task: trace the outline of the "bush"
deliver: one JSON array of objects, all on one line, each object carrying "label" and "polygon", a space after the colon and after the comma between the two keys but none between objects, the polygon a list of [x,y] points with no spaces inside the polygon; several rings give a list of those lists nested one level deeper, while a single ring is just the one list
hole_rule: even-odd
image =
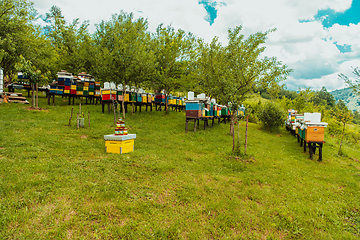
[{"label": "bush", "polygon": [[246,115],[249,115],[249,122],[256,123],[259,121],[258,116],[259,110],[261,106],[261,102],[259,101],[257,102],[245,102],[244,104]]},{"label": "bush", "polygon": [[328,123],[327,130],[330,135],[340,135],[342,132],[342,126],[340,122],[338,122],[332,118],[327,121]]},{"label": "bush", "polygon": [[283,125],[286,118],[286,112],[280,108],[277,104],[270,102],[268,102],[260,108],[258,116],[259,119],[262,123],[266,130],[274,130],[278,128]]}]

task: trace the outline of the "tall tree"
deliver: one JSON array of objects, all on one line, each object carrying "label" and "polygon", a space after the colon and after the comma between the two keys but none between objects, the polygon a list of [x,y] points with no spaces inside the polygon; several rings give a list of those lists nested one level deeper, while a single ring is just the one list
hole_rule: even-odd
[{"label": "tall tree", "polygon": [[357,68],[353,68],[353,74],[355,75],[355,79],[351,79],[346,76],[345,74],[341,73],[339,74],[339,78],[345,81],[351,89],[355,92],[360,95],[360,72],[359,68],[355,67]]},{"label": "tall tree", "polygon": [[4,75],[12,79],[16,72],[15,65],[19,60],[21,55],[25,56],[32,50],[29,44],[30,42],[28,36],[34,31],[33,20],[35,19],[36,13],[33,7],[33,2],[26,0],[1,0],[0,3],[0,65],[4,70]]},{"label": "tall tree", "polygon": [[341,148],[343,143],[343,139],[345,134],[345,128],[347,123],[351,122],[351,121],[353,118],[352,112],[346,106],[344,102],[340,99],[333,110],[332,111],[334,118],[339,122],[343,124],[343,129],[342,134],[341,141],[339,145],[339,149],[338,153],[340,156],[341,152]]},{"label": "tall tree", "polygon": [[194,47],[195,39],[193,35],[180,29],[176,30],[170,26],[164,27],[161,23],[158,27],[153,37],[155,42],[155,47],[154,51],[156,58],[156,62],[157,76],[156,80],[157,90],[165,90],[166,106],[166,111],[168,111],[168,103],[167,99],[169,94],[180,89],[184,85],[190,74],[189,68],[194,52]]},{"label": "tall tree", "polygon": [[55,54],[53,58],[53,65],[51,69],[53,77],[61,69],[65,69],[70,72],[76,73],[84,71],[93,73],[94,68],[95,48],[91,37],[87,29],[90,23],[87,20],[80,24],[79,19],[74,19],[71,24],[67,24],[60,8],[56,6],[52,6],[46,16],[44,20],[47,25],[44,28],[44,32],[47,38],[51,41]]},{"label": "tall tree", "polygon": [[32,107],[35,108],[35,96],[34,91],[36,88],[36,108],[38,108],[38,85],[44,83],[48,82],[48,77],[46,76],[50,73],[43,73],[34,65],[33,65],[31,61],[27,60],[22,56],[20,56],[20,61],[16,65],[16,70],[22,72],[31,85],[32,93]]},{"label": "tall tree", "polygon": [[[285,79],[288,74],[292,71],[280,62],[274,57],[268,57],[260,58],[265,49],[264,44],[268,34],[274,30],[271,30],[264,33],[260,32],[250,35],[246,40],[241,31],[241,26],[228,30],[228,45],[224,48],[217,41],[215,37],[209,47],[203,44],[202,47],[207,54],[200,54],[200,60],[203,63],[198,65],[199,71],[200,85],[204,87],[204,91],[209,88],[210,95],[214,97],[222,104],[232,108],[231,115],[231,124],[230,131],[234,139],[234,126],[236,115],[236,111],[247,96],[256,87],[261,87],[266,88],[273,84]],[[233,150],[235,146],[235,138],[233,141]]]},{"label": "tall tree", "polygon": [[335,101],[336,103],[334,96],[325,89],[324,85],[320,91],[316,91],[312,97],[311,96],[311,101],[316,105],[323,105],[328,109],[333,108],[335,105]]},{"label": "tall tree", "polygon": [[[132,13],[129,14],[122,12],[120,14],[116,14],[108,21],[103,21],[98,25],[95,34],[95,42],[98,47],[98,54],[97,59],[102,63],[97,65],[97,72],[101,79],[115,82],[117,84],[123,84],[123,96],[125,93],[125,87],[135,80],[138,82],[150,79],[154,71],[154,56],[151,47],[150,36],[147,30],[148,25],[147,20],[140,18],[135,21]],[[124,102],[122,100],[123,118],[125,118],[125,113]]]}]

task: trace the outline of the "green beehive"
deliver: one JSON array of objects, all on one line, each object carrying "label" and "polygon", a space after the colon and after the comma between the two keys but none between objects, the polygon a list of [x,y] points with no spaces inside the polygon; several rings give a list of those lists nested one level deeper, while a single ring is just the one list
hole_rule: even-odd
[{"label": "green beehive", "polygon": [[83,91],[83,95],[87,96],[88,94],[89,96],[88,92],[90,91]]},{"label": "green beehive", "polygon": [[130,99],[131,97],[130,101],[132,102],[136,102],[136,93],[130,93]]}]

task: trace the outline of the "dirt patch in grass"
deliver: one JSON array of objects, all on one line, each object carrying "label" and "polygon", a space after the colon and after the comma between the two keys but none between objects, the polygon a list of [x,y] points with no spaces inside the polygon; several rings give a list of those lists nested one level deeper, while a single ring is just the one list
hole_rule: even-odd
[{"label": "dirt patch in grass", "polygon": [[43,111],[47,112],[50,110],[43,108],[30,107],[32,106],[28,107],[25,107],[23,108],[29,111]]},{"label": "dirt patch in grass", "polygon": [[86,135],[81,135],[81,137],[79,138],[83,139],[87,139],[89,137]]}]

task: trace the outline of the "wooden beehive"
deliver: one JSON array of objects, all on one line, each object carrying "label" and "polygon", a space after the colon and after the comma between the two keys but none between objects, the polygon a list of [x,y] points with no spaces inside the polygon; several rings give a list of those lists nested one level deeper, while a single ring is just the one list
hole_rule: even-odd
[{"label": "wooden beehive", "polygon": [[308,126],[305,131],[305,141],[307,142],[311,141],[312,142],[323,142],[324,140],[324,126]]},{"label": "wooden beehive", "polygon": [[113,153],[120,154],[132,152],[134,151],[134,139],[136,138],[136,134],[121,135],[117,136],[117,135],[112,134],[110,135],[106,135],[104,136],[105,142],[105,152],[108,153]]}]

